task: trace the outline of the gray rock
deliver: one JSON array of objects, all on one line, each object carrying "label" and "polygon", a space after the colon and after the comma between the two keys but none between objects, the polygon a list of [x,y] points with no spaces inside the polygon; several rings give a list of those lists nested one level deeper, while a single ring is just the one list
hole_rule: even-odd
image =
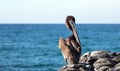
[{"label": "gray rock", "polygon": [[103,51],[98,51],[88,52],[81,56],[80,61],[78,62],[82,63],[86,62],[87,63],[93,64],[97,59],[104,58],[109,58],[110,57],[109,53],[111,53],[109,51],[105,51],[101,50]]},{"label": "gray rock", "polygon": [[112,60],[117,61],[115,62],[120,62],[120,54],[119,56],[115,56]]},{"label": "gray rock", "polygon": [[115,67],[120,67],[120,62],[116,64]]},{"label": "gray rock", "polygon": [[109,53],[110,57],[111,58],[112,58],[116,56],[117,56],[119,55],[115,52],[111,52]]},{"label": "gray rock", "polygon": [[118,55],[116,56],[120,56],[120,52],[115,53]]},{"label": "gray rock", "polygon": [[93,65],[94,68],[97,69],[98,69],[103,66],[114,66],[115,65],[113,60],[112,59],[104,58],[100,58],[102,59],[98,59]]},{"label": "gray rock", "polygon": [[58,71],[93,71],[92,67],[90,67],[92,66],[86,63],[81,63],[79,64],[74,64],[65,66],[67,67],[63,67]]},{"label": "gray rock", "polygon": [[120,71],[120,67],[115,67],[117,68],[109,68],[109,70],[107,71]]},{"label": "gray rock", "polygon": [[88,52],[86,53],[80,57],[79,63],[82,63],[87,62],[90,57],[90,52]]},{"label": "gray rock", "polygon": [[91,56],[97,58],[97,59],[102,58],[109,58],[110,57],[109,53],[111,53],[109,51],[105,51],[101,50],[102,51],[95,51],[91,52]]},{"label": "gray rock", "polygon": [[115,67],[114,70],[115,71],[120,71],[120,65],[119,67]]},{"label": "gray rock", "polygon": [[113,67],[110,66],[103,66],[99,68],[99,71],[108,71],[106,70],[110,71],[108,70]]},{"label": "gray rock", "polygon": [[120,71],[120,52],[115,52],[105,51],[101,50],[103,51],[98,51],[88,52],[84,54],[80,57],[79,64],[71,64],[63,67],[58,71]]},{"label": "gray rock", "polygon": [[115,68],[109,68],[109,70],[107,71],[114,71]]}]

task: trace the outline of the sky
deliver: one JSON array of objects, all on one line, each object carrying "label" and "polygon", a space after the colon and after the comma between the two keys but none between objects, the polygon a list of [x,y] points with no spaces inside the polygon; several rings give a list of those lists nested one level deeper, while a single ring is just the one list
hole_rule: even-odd
[{"label": "sky", "polygon": [[77,23],[120,23],[120,0],[0,0],[0,23],[64,23],[66,18],[66,16],[71,15],[75,17]]}]

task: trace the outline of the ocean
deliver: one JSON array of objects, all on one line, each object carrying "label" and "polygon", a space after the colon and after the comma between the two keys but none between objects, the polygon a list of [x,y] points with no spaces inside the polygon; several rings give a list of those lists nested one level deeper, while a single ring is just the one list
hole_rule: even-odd
[{"label": "ocean", "polygon": [[[65,24],[0,24],[0,71],[56,71],[63,66],[64,66],[64,60],[62,56],[61,52],[58,47],[58,41],[60,37],[66,38],[71,35],[71,31],[66,28]],[[120,52],[120,25],[118,24],[78,24],[76,26],[81,43],[82,49],[82,54],[85,54],[83,53],[88,52],[98,50],[106,50],[114,52]]]}]

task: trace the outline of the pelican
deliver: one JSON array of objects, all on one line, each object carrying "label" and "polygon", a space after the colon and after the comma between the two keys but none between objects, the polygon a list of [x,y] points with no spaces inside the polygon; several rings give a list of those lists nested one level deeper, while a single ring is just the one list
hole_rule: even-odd
[{"label": "pelican", "polygon": [[61,37],[60,36],[59,42],[59,46],[58,46],[61,51],[62,54],[65,61],[65,65],[70,64],[76,64],[80,61],[79,60],[81,53],[81,45],[78,35],[77,31],[75,27],[75,18],[72,16],[67,16],[66,21],[66,27],[70,30],[72,31],[72,35],[65,39],[64,39]]}]

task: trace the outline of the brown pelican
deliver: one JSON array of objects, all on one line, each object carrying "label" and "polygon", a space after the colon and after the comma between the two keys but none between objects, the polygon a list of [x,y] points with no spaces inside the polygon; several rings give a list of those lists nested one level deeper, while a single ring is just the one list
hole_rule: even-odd
[{"label": "brown pelican", "polygon": [[72,16],[67,16],[66,21],[66,27],[72,31],[72,35],[65,39],[62,38],[62,36],[59,40],[59,47],[63,56],[65,60],[65,66],[68,62],[68,64],[76,64],[80,61],[79,60],[81,53],[81,44],[76,30],[75,25],[75,18]]}]

